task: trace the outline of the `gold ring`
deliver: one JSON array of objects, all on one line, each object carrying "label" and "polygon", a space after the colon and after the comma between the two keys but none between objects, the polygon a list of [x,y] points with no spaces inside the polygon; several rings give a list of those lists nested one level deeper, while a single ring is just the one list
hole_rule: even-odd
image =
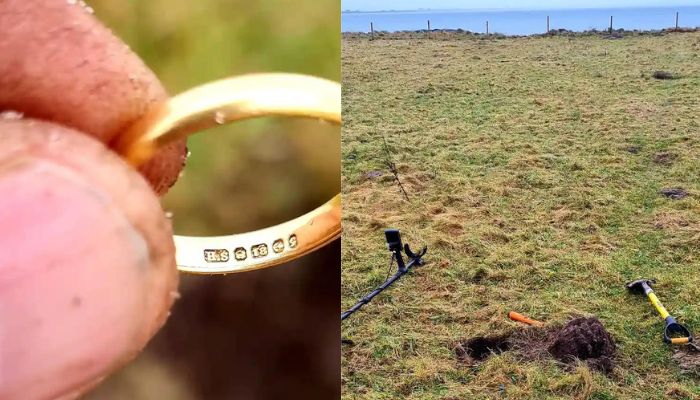
[{"label": "gold ring", "polygon": [[[246,75],[217,81],[200,86],[180,94],[153,108],[124,133],[115,144],[115,148],[131,164],[137,166],[148,160],[157,149],[170,142],[214,126],[261,116],[285,116],[315,118],[338,124],[341,120],[341,93],[340,84],[328,80],[304,75],[276,73]],[[186,272],[207,274],[240,272],[277,265],[310,253],[339,237],[341,232],[341,202],[339,193],[326,203],[306,214],[281,224],[250,232],[225,236],[206,237],[174,236],[178,269]]]}]

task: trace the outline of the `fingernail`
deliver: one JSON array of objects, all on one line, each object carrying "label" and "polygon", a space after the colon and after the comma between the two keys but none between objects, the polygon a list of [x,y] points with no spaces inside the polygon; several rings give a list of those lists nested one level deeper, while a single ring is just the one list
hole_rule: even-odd
[{"label": "fingernail", "polygon": [[145,324],[143,309],[147,292],[145,277],[149,266],[149,252],[147,242],[115,205],[109,195],[98,187],[83,180],[79,172],[46,160],[24,159],[0,165],[0,363],[2,375],[0,382],[0,398],[53,398],[69,392],[105,374],[124,357],[134,353],[135,338],[142,336]]}]

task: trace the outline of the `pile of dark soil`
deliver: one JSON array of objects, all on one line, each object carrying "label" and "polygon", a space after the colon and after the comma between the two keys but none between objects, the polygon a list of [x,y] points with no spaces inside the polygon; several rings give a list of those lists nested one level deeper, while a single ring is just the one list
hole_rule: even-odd
[{"label": "pile of dark soil", "polygon": [[594,317],[588,318],[577,318],[568,322],[554,337],[554,341],[548,349],[549,353],[557,359],[565,363],[571,363],[577,360],[585,361],[591,369],[595,369],[606,373],[610,373],[614,366],[614,358],[616,351],[616,346],[611,336],[605,329],[600,321]]},{"label": "pile of dark soil", "polygon": [[613,338],[605,329],[600,321],[594,317],[580,317],[572,320],[561,327],[550,327],[538,328],[534,327],[519,329],[509,334],[486,337],[476,337],[460,342],[454,349],[456,357],[461,361],[470,364],[485,360],[492,354],[496,354],[510,350],[516,353],[521,359],[529,361],[553,358],[567,365],[572,365],[579,361],[585,362],[590,368],[609,374],[613,370],[615,363],[616,348]]}]

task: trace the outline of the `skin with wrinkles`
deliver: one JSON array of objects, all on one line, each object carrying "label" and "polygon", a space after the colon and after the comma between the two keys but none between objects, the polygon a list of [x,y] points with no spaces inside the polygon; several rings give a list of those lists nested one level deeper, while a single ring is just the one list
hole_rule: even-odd
[{"label": "skin with wrinkles", "polygon": [[[74,128],[91,135],[103,142],[109,144],[152,105],[167,98],[167,93],[155,76],[134,53],[79,4],[71,5],[64,1],[32,0],[2,0],[0,4],[0,95],[0,110],[16,110],[30,117],[52,121]],[[157,155],[139,169],[159,195],[163,195],[176,180],[185,160],[185,141],[179,141],[161,149]]]}]

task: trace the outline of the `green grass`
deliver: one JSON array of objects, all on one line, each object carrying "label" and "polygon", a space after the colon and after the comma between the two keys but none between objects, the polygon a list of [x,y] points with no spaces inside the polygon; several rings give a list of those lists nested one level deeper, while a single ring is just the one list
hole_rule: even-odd
[{"label": "green grass", "polygon": [[[376,40],[344,38],[342,51],[343,85],[342,183],[344,210],[342,306],[344,310],[385,278],[388,258],[381,229],[396,226],[412,246],[429,245],[428,264],[412,273],[343,324],[343,335],[356,343],[342,348],[343,397],[347,399],[559,398],[622,399],[700,398],[700,384],[697,378],[681,374],[661,340],[662,321],[644,298],[628,295],[623,283],[639,277],[657,278],[659,298],[679,320],[700,332],[700,313],[695,306],[700,295],[700,136],[700,33],[683,33],[610,40],[600,37],[431,40]],[[562,323],[575,314],[599,316],[619,345],[619,366],[610,378],[581,367],[569,373],[548,362],[518,362],[510,353],[494,356],[475,369],[457,363],[450,349],[457,340],[476,335],[507,332],[515,326],[505,316],[512,309],[551,323]],[[411,201],[406,203],[386,168],[382,136],[386,137]],[[657,193],[662,187],[684,187],[692,196],[670,201]],[[655,80],[651,75],[660,69],[680,76],[673,80]],[[668,165],[655,161],[661,151],[673,154]],[[383,171],[382,177],[367,178],[368,171]]]}]

